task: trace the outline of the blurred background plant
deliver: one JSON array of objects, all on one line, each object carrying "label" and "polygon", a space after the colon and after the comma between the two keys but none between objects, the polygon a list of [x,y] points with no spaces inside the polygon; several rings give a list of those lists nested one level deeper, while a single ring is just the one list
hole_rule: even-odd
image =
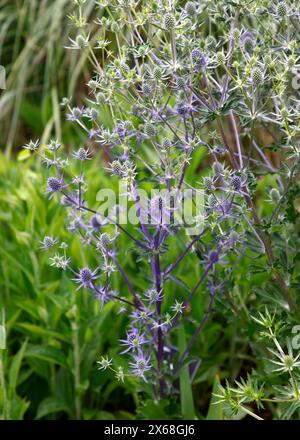
[{"label": "blurred background plant", "polygon": [[[30,136],[38,136],[44,143],[49,139],[50,133],[61,139],[63,133],[64,139],[68,141],[68,132],[61,116],[60,101],[61,96],[72,96],[76,93],[76,98],[80,101],[81,91],[90,75],[87,54],[74,51],[66,51],[65,47],[69,42],[71,23],[69,18],[76,6],[72,1],[66,0],[0,0],[0,63],[6,70],[6,90],[1,92],[0,103],[0,129],[2,134],[0,142],[0,149],[10,156],[13,150],[18,150]],[[90,22],[95,11],[95,0],[89,0],[85,3],[84,14]]]},{"label": "blurred background plant", "polygon": [[[59,103],[64,96],[73,97],[76,105],[82,105],[87,91],[86,85],[93,76],[93,61],[87,51],[65,50],[70,44],[69,36],[74,38],[74,10],[79,4],[65,0],[22,0],[18,1],[0,0],[0,62],[7,70],[7,89],[0,92],[0,127],[2,134],[0,164],[0,326],[0,417],[6,419],[62,418],[83,419],[116,418],[181,418],[187,413],[189,402],[184,402],[181,408],[176,400],[140,401],[136,382],[128,380],[123,384],[117,383],[108,372],[99,374],[95,361],[102,352],[117,359],[119,353],[118,342],[126,327],[126,317],[119,315],[112,320],[109,303],[100,314],[99,305],[87,294],[77,294],[67,276],[49,267],[48,257],[39,248],[41,238],[50,234],[62,237],[64,214],[53,202],[49,204],[44,195],[44,185],[48,174],[39,162],[31,159],[27,151],[19,153],[19,149],[31,138],[40,139],[43,146],[52,136],[63,141],[67,151],[79,145],[82,139],[82,131],[66,122]],[[208,321],[194,348],[202,361],[192,386],[193,398],[197,416],[210,419],[239,418],[253,415],[264,418],[297,418],[299,413],[298,403],[291,394],[293,384],[289,384],[290,370],[283,370],[279,376],[265,366],[264,359],[277,357],[264,349],[264,341],[260,337],[261,327],[259,311],[265,312],[265,303],[276,316],[277,327],[281,327],[280,337],[289,338],[292,326],[299,323],[299,312],[288,313],[277,286],[270,282],[270,274],[265,269],[265,257],[251,252],[251,237],[249,237],[250,260],[242,256],[234,276],[215,306],[212,319]],[[295,184],[289,191],[287,203],[282,206],[284,218],[271,229],[278,251],[277,267],[284,268],[295,292],[299,294],[299,273],[300,255],[296,245],[299,238],[299,185]],[[206,23],[203,34],[212,34],[201,41],[201,48],[208,49],[225,32],[222,18],[224,2],[203,2],[203,13],[198,16]],[[276,194],[269,191],[276,183],[274,174],[266,174],[257,181],[255,202],[258,212],[264,216],[270,215]],[[89,167],[88,173],[94,189],[112,182],[102,167],[107,159],[105,150]],[[94,263],[94,255],[83,250],[75,237],[69,244],[69,255],[80,265]],[[179,274],[188,286],[199,275],[196,252]],[[85,0],[83,10],[93,36],[94,19],[102,14],[95,1]],[[269,399],[277,385],[280,389],[279,396],[292,400],[292,407],[279,405]],[[190,171],[205,176],[205,160],[200,154]],[[108,51],[116,51],[118,47],[118,33],[107,32]],[[281,157],[276,146],[266,153],[273,166],[280,166]],[[206,6],[219,9],[219,24],[206,19]],[[104,107],[99,118],[107,128],[112,124],[109,108]],[[193,318],[198,320],[205,310],[206,302],[202,298],[194,309]],[[135,276],[138,269],[133,259],[129,256],[124,264],[127,271]],[[284,13],[284,6],[291,4],[277,1],[273,11]],[[169,252],[175,254],[183,243],[177,243]],[[264,131],[261,135],[268,145],[270,136]],[[108,52],[102,50],[102,64]],[[248,376],[257,370],[257,376]],[[265,394],[260,393],[263,384]],[[281,349],[288,354],[283,344]],[[288,383],[288,389],[282,389]]]}]

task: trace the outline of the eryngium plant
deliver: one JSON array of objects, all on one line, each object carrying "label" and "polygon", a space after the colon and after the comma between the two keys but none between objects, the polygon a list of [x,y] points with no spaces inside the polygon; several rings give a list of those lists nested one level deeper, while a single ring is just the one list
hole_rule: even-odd
[{"label": "eryngium plant", "polygon": [[[294,273],[286,274],[278,261],[279,245],[272,242],[275,222],[289,221],[281,213],[281,208],[286,206],[290,189],[294,187],[299,167],[299,104],[297,93],[299,30],[299,16],[292,2],[240,1],[167,2],[121,1],[98,2],[101,13],[98,32],[92,35],[83,15],[84,0],[76,0],[80,12],[72,17],[78,33],[70,38],[69,49],[86,51],[96,70],[88,85],[88,95],[84,106],[72,108],[70,98],[63,101],[68,113],[67,118],[77,124],[86,136],[85,144],[73,152],[70,164],[59,142],[52,141],[43,157],[46,165],[54,171],[47,183],[46,191],[50,199],[56,197],[66,208],[69,230],[80,235],[83,245],[94,249],[98,262],[95,267],[77,267],[70,261],[65,243],[60,246],[64,250],[51,257],[51,265],[67,270],[79,288],[89,289],[100,302],[100,306],[113,301],[129,316],[128,331],[120,339],[121,351],[128,360],[127,369],[105,356],[99,361],[100,369],[112,369],[121,382],[129,375],[140,378],[157,398],[172,394],[176,389],[176,377],[182,366],[191,361],[190,350],[209,317],[216,298],[221,296],[241,256],[249,250],[257,256],[265,255],[265,270],[270,276],[269,284],[280,292],[285,310],[293,310]],[[115,206],[115,214],[104,213],[97,208],[96,195],[90,194],[85,172],[87,162],[102,154],[109,160],[103,167],[108,173],[119,178],[126,196],[135,204],[138,221],[138,228],[119,222],[120,206]],[[179,352],[176,342],[176,327],[189,321],[191,300],[201,291],[207,298],[207,308],[185,348]],[[194,219],[197,233],[188,237],[186,223],[173,220],[182,207],[182,193],[186,188],[204,197],[204,210]],[[260,176],[273,175],[269,196],[272,212],[268,219],[261,219],[255,203],[256,189]],[[201,274],[187,293],[185,284],[176,274],[177,269],[194,251],[200,260]],[[144,268],[143,280],[131,279],[124,269],[124,247],[123,234],[127,237],[126,251]],[[126,295],[113,289],[112,276],[117,271],[129,291]],[[170,243],[180,239],[186,242],[184,251],[175,256],[168,253]],[[178,297],[173,305],[168,304],[167,286],[177,284]],[[147,199],[140,197],[140,189],[156,189],[159,195]],[[57,245],[55,238],[45,237],[41,244],[45,250]],[[25,148],[39,152],[39,142],[30,142]],[[101,120],[104,111],[110,114],[112,127]],[[198,177],[197,166],[201,157],[206,169]],[[156,213],[154,222],[148,221],[149,205]],[[148,284],[146,290],[139,287],[146,279]],[[275,163],[270,153],[277,154]]]}]

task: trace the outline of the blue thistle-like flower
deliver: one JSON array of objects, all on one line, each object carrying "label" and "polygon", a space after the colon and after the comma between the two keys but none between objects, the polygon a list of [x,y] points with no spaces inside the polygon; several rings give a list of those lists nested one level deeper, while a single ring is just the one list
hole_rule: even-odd
[{"label": "blue thistle-like flower", "polygon": [[151,317],[153,313],[153,312],[150,311],[146,309],[140,309],[142,310],[137,310],[133,312],[130,316],[132,319],[132,323],[143,323],[148,322]]},{"label": "blue thistle-like flower", "polygon": [[73,154],[74,158],[80,161],[84,161],[91,160],[91,153],[89,149],[80,148],[79,150],[74,153]]},{"label": "blue thistle-like flower", "polygon": [[124,354],[127,353],[131,351],[136,352],[134,353],[139,352],[141,348],[144,344],[148,343],[148,340],[146,340],[144,334],[140,334],[138,330],[134,328],[129,332],[127,332],[127,338],[124,340],[120,340],[121,344],[125,347],[128,347],[120,354]]},{"label": "blue thistle-like flower", "polygon": [[100,221],[98,216],[96,215],[94,216],[90,219],[90,223],[92,227],[95,230],[93,231],[97,231],[102,228],[102,223]]},{"label": "blue thistle-like flower", "polygon": [[215,251],[211,251],[208,255],[208,261],[212,264],[214,265],[215,264],[219,261],[219,252],[214,250]]},{"label": "blue thistle-like flower", "polygon": [[152,367],[150,361],[150,356],[148,356],[143,353],[139,353],[132,358],[134,358],[134,362],[130,362],[131,370],[131,371],[134,376],[142,378],[146,383],[148,381],[147,380],[145,376],[145,373],[150,370],[151,370]]},{"label": "blue thistle-like flower", "polygon": [[146,301],[147,301],[151,304],[155,303],[162,300],[162,292],[159,292],[159,294],[155,288],[150,288],[152,289],[148,289],[145,293]]},{"label": "blue thistle-like flower", "polygon": [[52,199],[57,192],[61,192],[63,188],[67,187],[66,186],[62,177],[58,178],[54,177],[50,177],[49,179],[48,177],[47,184],[46,193],[51,195],[50,196],[49,199]]},{"label": "blue thistle-like flower", "polygon": [[45,236],[43,240],[39,242],[43,245],[39,248],[41,249],[46,250],[52,249],[50,248],[54,247],[57,242],[57,240],[50,236]]},{"label": "blue thistle-like flower", "polygon": [[77,121],[81,119],[84,115],[85,113],[85,109],[83,108],[76,107],[72,109],[71,110],[69,114],[67,114],[67,120],[70,121]]},{"label": "blue thistle-like flower", "polygon": [[34,152],[38,149],[40,145],[40,141],[39,140],[35,141],[35,142],[31,140],[30,142],[26,144],[23,148],[28,150],[32,152]]},{"label": "blue thistle-like flower", "polygon": [[176,107],[177,114],[184,117],[185,116],[189,113],[190,108],[188,103],[183,101],[183,102],[178,103]]},{"label": "blue thistle-like flower", "polygon": [[80,285],[78,287],[76,290],[78,290],[82,287],[90,287],[92,286],[92,282],[98,278],[100,277],[95,275],[97,274],[98,268],[92,272],[88,267],[84,267],[86,268],[81,269],[76,278],[71,279]]},{"label": "blue thistle-like flower", "polygon": [[192,62],[197,72],[203,68],[207,65],[207,61],[206,57],[202,51],[200,49],[196,48],[192,50],[191,56]]}]

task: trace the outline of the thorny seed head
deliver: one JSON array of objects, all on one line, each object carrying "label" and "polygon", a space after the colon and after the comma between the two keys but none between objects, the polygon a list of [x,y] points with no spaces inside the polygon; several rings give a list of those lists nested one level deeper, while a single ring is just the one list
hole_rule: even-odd
[{"label": "thorny seed head", "polygon": [[207,62],[206,58],[204,54],[200,49],[196,48],[192,50],[191,56],[193,65],[198,69],[201,68],[205,67]]},{"label": "thorny seed head", "polygon": [[110,165],[110,171],[112,175],[115,175],[121,177],[123,173],[123,167],[120,161],[118,160],[114,160]]},{"label": "thorny seed head", "polygon": [[86,268],[81,269],[79,275],[80,280],[84,285],[88,285],[92,280],[93,276],[91,271],[88,267],[84,267]]},{"label": "thorny seed head", "polygon": [[142,94],[147,97],[151,96],[153,89],[150,83],[146,82],[144,82],[142,86]]},{"label": "thorny seed head", "polygon": [[260,67],[255,67],[252,72],[252,81],[255,86],[260,86],[263,82],[264,78],[264,74]]},{"label": "thorny seed head", "polygon": [[197,12],[197,8],[195,3],[191,1],[188,1],[185,6],[185,10],[187,15],[191,17],[195,16]]},{"label": "thorny seed head", "polygon": [[105,370],[109,368],[112,364],[112,359],[108,359],[108,357],[104,357],[102,356],[99,362],[98,360],[97,363],[99,364],[99,368],[97,369],[101,370]]},{"label": "thorny seed head", "polygon": [[171,141],[169,138],[166,138],[162,140],[162,149],[165,150],[170,150],[171,146],[172,146]]},{"label": "thorny seed head", "polygon": [[176,21],[175,16],[171,13],[166,13],[164,19],[164,26],[166,30],[170,31],[174,29],[176,25]]},{"label": "thorny seed head", "polygon": [[34,152],[38,150],[40,145],[40,141],[38,140],[34,142],[32,141],[31,141],[24,146],[24,149],[26,149],[32,152]]},{"label": "thorny seed head", "polygon": [[283,18],[285,18],[287,16],[288,12],[287,5],[285,1],[280,1],[277,7],[277,13],[278,17]]},{"label": "thorny seed head", "polygon": [[153,77],[157,82],[162,80],[164,73],[162,69],[158,66],[156,66],[153,70]]},{"label": "thorny seed head", "polygon": [[91,225],[94,230],[94,231],[98,231],[102,226],[102,224],[97,215],[93,215],[90,221],[90,223]]},{"label": "thorny seed head", "polygon": [[270,192],[270,198],[273,203],[276,204],[280,201],[281,197],[280,193],[279,193],[278,189],[274,188],[272,188]]},{"label": "thorny seed head", "polygon": [[146,123],[144,127],[144,131],[147,137],[150,138],[155,136],[156,134],[156,130],[154,124],[150,123]]},{"label": "thorny seed head", "polygon": [[48,177],[47,183],[50,190],[55,193],[61,191],[63,187],[63,183],[62,180],[54,177],[50,177],[49,179]]},{"label": "thorny seed head", "polygon": [[104,233],[100,235],[98,240],[98,244],[97,245],[101,248],[99,249],[104,249],[104,250],[108,249],[109,246],[111,242],[111,239],[109,235],[110,234]]},{"label": "thorny seed head", "polygon": [[256,41],[255,42],[255,38],[253,35],[250,31],[246,31],[241,37],[240,42],[242,48],[245,54],[249,56],[251,55],[254,49]]},{"label": "thorny seed head", "polygon": [[39,242],[42,244],[41,249],[48,250],[53,247],[54,247],[57,242],[57,240],[50,236],[45,236],[43,240],[43,241]]},{"label": "thorny seed head", "polygon": [[233,176],[231,179],[231,186],[235,189],[233,190],[239,191],[241,188],[242,183],[241,178],[237,176]]},{"label": "thorny seed head", "polygon": [[208,259],[211,264],[216,264],[219,260],[219,252],[217,251],[211,251],[208,256]]},{"label": "thorny seed head", "polygon": [[88,149],[80,148],[79,150],[74,153],[74,156],[77,160],[82,161],[86,161],[91,159],[89,150]]}]

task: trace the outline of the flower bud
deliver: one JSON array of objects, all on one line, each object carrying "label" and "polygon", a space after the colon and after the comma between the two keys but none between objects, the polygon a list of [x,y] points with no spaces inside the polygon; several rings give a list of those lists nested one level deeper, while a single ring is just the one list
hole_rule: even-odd
[{"label": "flower bud", "polygon": [[287,6],[285,1],[281,1],[278,5],[277,9],[277,13],[278,17],[282,18],[286,17],[288,12],[287,10]]},{"label": "flower bud", "polygon": [[263,72],[259,67],[255,67],[252,72],[252,81],[255,86],[258,86],[262,84],[263,82],[264,76]]},{"label": "flower bud", "polygon": [[270,192],[270,198],[273,203],[276,204],[280,201],[281,196],[279,192],[276,188],[272,188]]},{"label": "flower bud", "polygon": [[225,64],[226,60],[226,59],[225,55],[223,51],[219,51],[217,54],[217,61],[218,65],[224,66],[223,65]]},{"label": "flower bud", "polygon": [[156,130],[154,125],[150,123],[146,123],[144,127],[144,131],[147,137],[150,138],[155,136],[156,134]]},{"label": "flower bud", "polygon": [[190,1],[189,0],[186,4],[185,9],[186,14],[191,17],[195,16],[197,12],[196,6],[194,2]]},{"label": "flower bud", "polygon": [[176,25],[176,22],[175,17],[172,13],[168,13],[165,15],[164,22],[164,26],[166,30],[170,31],[174,29]]}]

